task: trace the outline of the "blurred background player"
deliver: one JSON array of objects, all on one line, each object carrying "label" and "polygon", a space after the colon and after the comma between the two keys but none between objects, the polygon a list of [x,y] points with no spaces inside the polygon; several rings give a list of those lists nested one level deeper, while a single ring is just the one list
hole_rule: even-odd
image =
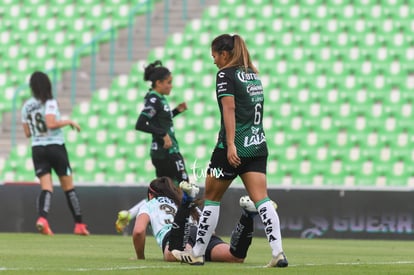
[{"label": "blurred background player", "polygon": [[27,138],[31,137],[32,147],[32,158],[36,176],[39,178],[41,190],[37,203],[39,217],[36,222],[36,226],[40,233],[47,235],[54,235],[50,227],[47,218],[51,205],[51,200],[53,192],[53,185],[51,171],[53,169],[59,178],[61,187],[65,193],[69,207],[75,222],[74,233],[80,235],[89,235],[86,224],[83,223],[79,199],[74,187],[72,173],[66,148],[64,142],[64,137],[62,127],[69,126],[80,132],[80,126],[75,122],[71,120],[61,120],[57,101],[53,98],[52,87],[49,77],[45,73],[36,71],[30,76],[30,86],[32,97],[25,102],[22,108],[22,119],[24,132]]},{"label": "blurred background player", "polygon": [[[182,182],[180,185],[181,190],[175,186],[170,178],[166,177],[162,177],[156,179],[151,182],[148,188],[148,201],[140,208],[133,231],[133,242],[137,257],[137,259],[145,259],[145,243],[147,227],[151,225],[152,230],[158,244],[162,250],[165,261],[177,261],[170,251],[174,250],[184,250],[185,247],[191,247],[195,242],[195,236],[197,229],[196,225],[199,216],[199,212],[196,206],[197,202],[192,199],[198,194],[198,187],[187,182]],[[242,207],[242,214],[235,228],[232,233],[230,244],[226,243],[217,236],[213,235],[208,244],[205,259],[207,261],[242,263],[247,254],[248,249],[251,243],[253,231],[253,218],[257,213],[253,203],[247,196],[240,198],[240,204]],[[195,264],[203,264],[205,261],[192,263]]]},{"label": "blurred background player", "polygon": [[[220,200],[236,176],[240,176],[249,196],[255,204],[263,223],[266,236],[272,251],[272,260],[268,263],[267,267],[287,267],[288,263],[282,247],[279,217],[267,193],[266,173],[268,152],[262,120],[263,120],[264,97],[262,84],[256,68],[252,63],[247,47],[243,39],[238,35],[223,34],[212,40],[211,47],[211,53],[215,63],[219,70],[216,76],[216,96],[221,116],[221,125],[217,142],[210,161],[208,174],[206,178],[204,195],[205,203],[198,227],[197,242],[191,250],[181,252],[177,250],[172,252],[178,259],[191,264],[201,261],[211,237],[218,223],[220,208]],[[213,172],[220,170],[219,174]]]},{"label": "blurred background player", "polygon": [[174,181],[176,185],[183,181],[188,181],[188,175],[185,166],[184,160],[179,150],[179,145],[174,132],[173,117],[187,110],[187,106],[185,102],[179,104],[175,109],[171,110],[166,97],[171,93],[173,77],[168,68],[164,67],[161,62],[157,60],[146,67],[144,73],[144,81],[151,81],[151,87],[145,97],[145,101],[144,106],[136,122],[135,129],[141,131],[152,134],[152,140],[150,153],[152,162],[155,168],[157,177],[168,176]]},{"label": "blurred background player", "polygon": [[[151,81],[151,87],[145,97],[145,101],[144,106],[136,122],[135,129],[141,131],[152,134],[152,139],[150,155],[151,159],[156,171],[156,177],[161,177],[166,176],[171,178],[177,186],[183,181],[189,181],[184,159],[179,150],[179,145],[174,132],[173,117],[187,110],[187,106],[185,102],[179,104],[175,109],[171,110],[166,97],[171,94],[173,77],[169,69],[163,66],[161,61],[158,60],[145,67],[144,76],[144,81]],[[139,209],[145,201],[141,201],[128,210],[123,210],[119,211],[115,226],[117,232],[121,233],[128,224],[131,219],[137,215]]]}]

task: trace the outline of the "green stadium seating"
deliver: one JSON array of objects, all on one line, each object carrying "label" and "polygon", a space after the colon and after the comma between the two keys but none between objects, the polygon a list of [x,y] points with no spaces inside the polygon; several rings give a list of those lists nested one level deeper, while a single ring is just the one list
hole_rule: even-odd
[{"label": "green stadium seating", "polygon": [[[83,1],[81,6],[73,1],[54,1],[53,5],[50,1],[40,0],[38,1],[27,1],[22,5],[14,1],[5,1],[0,8],[0,15],[2,19],[0,23],[1,36],[0,43],[0,52],[5,54],[1,56],[2,62],[10,82],[6,84],[6,88],[14,90],[17,86],[21,85],[34,69],[45,70],[56,68],[60,75],[64,70],[72,69],[73,55],[75,48],[91,41],[92,37],[113,26],[120,28],[127,26],[130,8],[146,1],[141,0],[134,3],[124,0],[104,2],[96,0]],[[11,104],[0,104],[0,114],[11,109]],[[141,14],[147,10],[148,5],[144,4],[136,13]],[[91,53],[91,49],[86,49],[80,54],[83,56]],[[148,7],[153,8],[154,2],[153,0]],[[22,98],[18,98],[19,106]],[[76,60],[76,67],[80,60]]]},{"label": "green stadium seating", "polygon": [[[387,1],[379,5],[371,1],[356,2],[330,1],[322,5],[320,1],[304,1],[299,5],[293,1],[281,1],[277,6],[266,0],[226,0],[215,6],[207,8],[201,18],[188,23],[184,32],[170,35],[164,47],[153,48],[144,64],[159,59],[174,72],[174,88],[169,100],[172,107],[182,101],[187,101],[190,110],[174,118],[176,134],[189,171],[193,163],[206,166],[215,143],[219,125],[214,83],[216,68],[209,53],[211,39],[220,33],[239,33],[245,38],[254,61],[258,66],[265,89],[266,107],[264,121],[269,147],[268,184],[278,186],[345,188],[408,187],[414,173],[410,164],[413,160],[411,121],[413,116],[414,60],[412,25],[412,9],[398,1]],[[148,84],[142,81],[142,61],[138,61],[128,75],[120,76],[107,88],[94,92],[90,104],[81,104],[74,109],[73,117],[85,117],[86,125],[81,133],[67,132],[68,146],[72,146],[71,157],[78,180],[116,183],[129,182],[148,182],[155,174],[149,158],[150,135],[135,131],[134,127]],[[66,14],[77,13],[86,15],[87,10],[93,10],[87,21],[55,20],[46,25],[55,33],[56,47],[61,47],[70,41],[86,42],[88,37],[102,26],[98,19],[111,13],[121,26],[126,7],[110,0],[104,8],[93,1],[78,10],[69,1],[64,1]],[[22,57],[36,53],[39,59],[58,56],[56,52],[40,46],[29,49],[10,47],[8,55],[21,62],[18,67],[23,72],[28,72],[33,65]],[[3,41],[23,41],[29,37],[34,41],[50,41],[49,37],[37,35],[27,21],[23,20],[17,24],[23,28],[17,35],[10,31],[2,33]],[[13,8],[11,14],[1,22],[3,29],[10,30],[12,25],[10,17],[21,18],[25,11]],[[73,31],[86,30],[78,39],[59,33],[62,26]],[[38,14],[61,14],[57,9],[45,10],[43,6],[37,6]],[[0,86],[5,87],[14,81],[0,75]],[[5,164],[7,172],[16,168],[17,164],[12,161]],[[42,22],[36,22],[33,28],[43,28]],[[10,69],[10,62],[1,65]],[[10,99],[10,93],[3,96]]]}]

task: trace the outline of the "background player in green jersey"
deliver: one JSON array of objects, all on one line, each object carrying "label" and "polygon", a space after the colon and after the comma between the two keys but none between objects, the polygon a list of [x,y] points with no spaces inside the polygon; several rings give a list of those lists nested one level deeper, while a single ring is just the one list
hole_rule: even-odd
[{"label": "background player in green jersey", "polygon": [[196,244],[191,250],[185,251],[173,250],[172,252],[177,259],[191,264],[204,262],[203,257],[209,240],[217,226],[221,199],[225,192],[236,177],[240,176],[249,196],[255,204],[264,225],[265,232],[272,251],[272,259],[266,267],[288,267],[288,262],[283,251],[281,237],[279,217],[267,193],[266,170],[268,151],[262,123],[264,102],[263,89],[257,70],[252,63],[247,47],[243,39],[238,35],[223,34],[213,40],[211,46],[211,54],[219,70],[216,76],[216,95],[221,116],[221,125],[216,146],[212,155],[205,184],[205,203],[198,227]]},{"label": "background player in green jersey", "polygon": [[60,184],[66,196],[69,207],[75,221],[74,233],[81,235],[89,235],[86,225],[82,221],[82,217],[79,199],[74,187],[72,173],[66,148],[64,142],[64,136],[61,128],[67,125],[80,132],[80,126],[74,121],[61,119],[57,101],[53,98],[52,87],[49,77],[44,72],[35,72],[31,75],[30,82],[32,97],[25,102],[22,108],[22,119],[23,127],[26,137],[31,138],[32,146],[32,156],[35,173],[40,181],[41,192],[37,203],[39,215],[36,225],[41,234],[53,235],[53,231],[50,228],[47,218],[51,205],[51,201],[53,190],[51,171],[53,169],[59,178]]},{"label": "background player in green jersey", "polygon": [[177,185],[182,181],[188,181],[188,175],[185,166],[184,160],[179,150],[179,146],[175,136],[173,122],[172,118],[178,114],[187,110],[186,102],[179,104],[175,109],[171,110],[166,97],[170,94],[172,87],[172,75],[168,68],[164,67],[160,61],[156,61],[150,64],[145,68],[144,77],[144,81],[151,81],[151,87],[145,97],[145,103],[136,123],[135,129],[152,134],[151,152],[150,153],[152,162],[156,170],[156,177],[166,176],[170,177]]},{"label": "background player in green jersey", "polygon": [[[179,150],[179,145],[174,133],[173,119],[176,115],[187,110],[187,106],[184,102],[179,104],[175,109],[171,110],[166,97],[171,93],[173,77],[169,69],[163,66],[161,62],[157,60],[146,67],[144,73],[144,81],[151,81],[151,87],[145,97],[145,101],[144,106],[136,122],[135,129],[152,134],[152,140],[150,152],[152,162],[156,170],[156,176],[161,177],[165,176],[171,178],[177,186],[184,181],[188,182],[189,180],[185,165],[185,162]],[[144,204],[143,200],[129,209],[119,211],[115,226],[117,232],[121,233],[129,223],[129,221],[137,215],[140,207]]]}]

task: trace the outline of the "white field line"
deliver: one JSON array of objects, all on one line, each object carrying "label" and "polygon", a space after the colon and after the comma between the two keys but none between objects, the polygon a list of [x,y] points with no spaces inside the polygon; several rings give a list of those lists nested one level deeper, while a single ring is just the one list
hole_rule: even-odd
[{"label": "white field line", "polygon": [[[101,268],[72,268],[62,269],[32,268],[28,267],[16,268],[0,267],[0,272],[3,271],[63,271],[80,272],[103,271],[131,270],[152,269],[166,269],[175,268],[178,266],[174,265],[158,266],[153,265],[145,266],[147,265],[133,266],[124,266]],[[405,265],[414,264],[414,261],[398,261],[392,262],[365,262],[343,263],[321,264],[303,263],[305,264],[289,264],[289,268],[295,267],[314,266],[327,266],[338,265],[342,266],[371,265]],[[252,266],[240,265],[240,268],[262,268],[265,266]]]},{"label": "white field line", "polygon": [[397,265],[414,264],[414,261],[396,261],[394,262],[366,262],[342,263],[322,264],[302,264],[294,265],[289,264],[289,267],[291,267],[298,266],[296,267],[305,266],[330,266],[335,265],[346,266],[365,265]]}]

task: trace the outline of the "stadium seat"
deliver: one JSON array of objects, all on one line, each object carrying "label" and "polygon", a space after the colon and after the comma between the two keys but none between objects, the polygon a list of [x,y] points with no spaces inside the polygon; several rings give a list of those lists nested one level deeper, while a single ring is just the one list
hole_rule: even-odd
[{"label": "stadium seat", "polygon": [[[411,11],[407,5],[398,1],[386,1],[380,5],[371,1],[356,2],[334,1],[321,5],[319,1],[305,0],[299,5],[294,1],[282,1],[276,5],[271,1],[262,0],[236,1],[226,0],[215,6],[207,7],[201,18],[188,22],[184,32],[169,35],[165,45],[151,50],[146,61],[136,61],[128,75],[119,77],[108,87],[94,92],[90,104],[80,104],[74,111],[74,117],[82,118],[90,131],[66,134],[68,141],[74,143],[75,152],[95,158],[98,152],[114,158],[120,165],[96,165],[96,173],[90,170],[90,175],[79,175],[82,179],[106,181],[147,181],[155,174],[149,159],[150,135],[138,132],[133,129],[146,90],[136,88],[148,85],[142,83],[142,66],[159,59],[174,72],[174,91],[169,99],[171,105],[186,100],[190,110],[174,119],[177,137],[188,165],[196,160],[207,161],[214,145],[219,125],[214,83],[216,69],[208,52],[211,40],[217,33],[240,33],[248,44],[251,55],[258,66],[265,89],[266,105],[264,121],[269,147],[269,184],[341,188],[345,186],[358,188],[399,187],[408,186],[408,181],[413,175],[410,166],[412,141],[411,124],[414,81],[411,75],[414,59]],[[51,57],[45,62],[67,68],[73,48],[67,45],[80,40],[62,31],[62,27],[68,30],[86,30],[79,39],[86,39],[105,24],[103,17],[111,17],[120,24],[127,11],[125,4],[120,1],[105,1],[104,7],[94,0],[80,7],[67,0],[64,8],[45,9],[44,2],[36,7],[36,14],[53,15],[46,23],[33,19],[33,25],[24,17],[30,9],[20,9],[18,5],[10,5],[10,12],[0,24],[4,28],[1,37],[8,54],[3,67],[20,75],[28,73],[34,64],[26,56]],[[46,41],[55,49],[51,52],[43,46],[15,47],[15,41],[23,41],[29,36],[32,42]],[[6,75],[0,78],[0,85],[6,92],[1,96],[10,101],[12,94],[6,88],[16,80]],[[138,167],[125,165],[122,161],[146,163]],[[13,172],[17,164],[12,162],[6,166]],[[123,150],[131,148],[124,153],[114,150],[117,145]],[[69,55],[61,59],[61,49]],[[250,18],[241,23],[239,18]],[[62,20],[52,19],[61,16]]]}]

